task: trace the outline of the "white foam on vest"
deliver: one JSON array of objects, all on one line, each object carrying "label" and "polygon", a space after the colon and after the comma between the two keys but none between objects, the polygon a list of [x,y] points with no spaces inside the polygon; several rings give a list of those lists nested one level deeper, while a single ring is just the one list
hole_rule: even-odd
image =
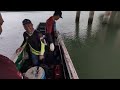
[{"label": "white foam on vest", "polygon": [[33,67],[30,68],[30,70],[29,68],[25,74],[26,77],[28,77],[28,79],[45,79],[45,72],[43,68],[41,67],[39,67],[38,74],[36,74],[37,70],[37,66]]}]

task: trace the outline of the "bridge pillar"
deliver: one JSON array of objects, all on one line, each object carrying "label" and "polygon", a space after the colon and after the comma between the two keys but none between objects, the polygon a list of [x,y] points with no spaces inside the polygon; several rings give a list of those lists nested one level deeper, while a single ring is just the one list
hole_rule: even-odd
[{"label": "bridge pillar", "polygon": [[80,11],[77,11],[76,13],[76,17],[75,22],[78,23],[79,23],[80,15]]},{"label": "bridge pillar", "polygon": [[94,13],[94,11],[90,11],[89,13],[88,24],[89,25],[91,25],[93,21]]}]

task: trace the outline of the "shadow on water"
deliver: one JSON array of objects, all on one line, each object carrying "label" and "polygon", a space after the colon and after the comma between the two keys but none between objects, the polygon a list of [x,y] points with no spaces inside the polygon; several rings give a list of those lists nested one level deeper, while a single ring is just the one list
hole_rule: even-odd
[{"label": "shadow on water", "polygon": [[87,28],[87,33],[86,40],[88,40],[91,36],[92,25],[88,25]]},{"label": "shadow on water", "polygon": [[75,23],[75,39],[79,39],[79,23]]}]

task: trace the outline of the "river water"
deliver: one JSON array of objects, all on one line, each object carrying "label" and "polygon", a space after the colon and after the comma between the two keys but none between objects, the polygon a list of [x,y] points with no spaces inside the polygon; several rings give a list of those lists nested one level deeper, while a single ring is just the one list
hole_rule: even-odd
[{"label": "river water", "polygon": [[[116,78],[120,78],[120,70],[119,72],[120,66],[120,40],[119,41],[120,35],[120,28],[113,25],[102,25],[101,22],[101,15],[105,12],[103,11],[95,11],[94,19],[93,22],[92,26],[88,26],[87,24],[89,13],[89,11],[81,11],[80,18],[80,23],[76,26],[75,21],[76,11],[63,11],[63,19],[59,19],[57,22],[57,28],[60,32],[64,40],[64,41],[69,53],[77,72],[80,79],[106,79],[110,78],[114,79]],[[23,40],[23,35],[24,29],[22,25],[22,20],[26,18],[30,19],[33,23],[34,25],[34,29],[39,23],[40,22],[45,22],[53,13],[53,11],[44,11],[14,12],[3,12],[5,11],[1,12],[4,20],[5,21],[2,27],[3,27],[3,32],[1,36],[0,34],[0,54],[2,54],[10,58],[11,58],[15,51],[21,44]]]}]

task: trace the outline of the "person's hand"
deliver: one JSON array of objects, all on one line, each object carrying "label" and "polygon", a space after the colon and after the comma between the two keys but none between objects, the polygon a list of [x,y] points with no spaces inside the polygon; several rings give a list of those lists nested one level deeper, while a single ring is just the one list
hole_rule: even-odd
[{"label": "person's hand", "polygon": [[16,52],[17,53],[18,53],[24,48],[21,47],[17,49]]},{"label": "person's hand", "polygon": [[45,59],[44,58],[44,55],[40,55],[39,58],[41,60]]},{"label": "person's hand", "polygon": [[50,51],[54,51],[55,47],[53,43],[50,43]]}]

